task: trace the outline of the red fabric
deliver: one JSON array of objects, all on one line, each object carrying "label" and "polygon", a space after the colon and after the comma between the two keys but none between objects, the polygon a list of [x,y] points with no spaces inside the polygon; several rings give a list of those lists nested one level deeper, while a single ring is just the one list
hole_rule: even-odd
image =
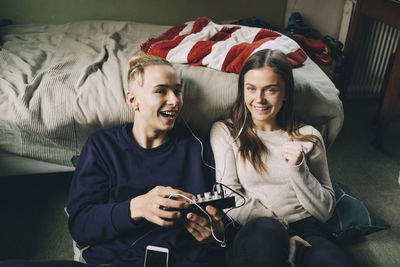
[{"label": "red fabric", "polygon": [[195,22],[192,30],[191,33],[195,33],[199,32],[205,27],[209,24],[210,20],[208,18],[202,17],[200,18],[198,18]]},{"label": "red fabric", "polygon": [[166,40],[171,40],[181,32],[186,26],[186,24],[182,24],[174,27],[168,30],[168,31],[156,38],[152,38],[148,39],[145,43],[141,44],[141,50],[146,53],[148,53],[152,45],[161,41]]},{"label": "red fabric", "polygon": [[[160,36],[156,38],[151,38],[146,42],[141,45],[141,50],[146,53],[151,54],[157,54],[158,57],[166,58],[166,56],[171,49],[175,47],[185,38],[190,34],[187,34],[179,36],[179,34],[188,24],[183,24],[174,27],[169,30]],[[196,20],[190,33],[191,34],[196,33],[202,30],[210,21],[206,18],[201,18]],[[157,50],[157,52],[153,52],[152,49]]]},{"label": "red fabric", "polygon": [[240,27],[234,27],[230,28],[226,27],[223,27],[220,32],[219,32],[212,37],[211,36],[210,41],[200,41],[195,44],[191,50],[188,55],[188,63],[192,65],[198,66],[202,66],[202,59],[207,55],[211,53],[212,47],[216,42],[225,40],[231,37],[231,34],[239,28]]},{"label": "red fabric", "polygon": [[[264,43],[268,41],[273,40],[282,35],[270,30],[265,29],[261,29],[254,38],[252,43],[242,43],[232,47],[226,56],[221,70],[225,72],[230,72],[239,73],[243,65],[247,59],[252,53],[256,49]],[[296,66],[296,61],[292,63]]]},{"label": "red fabric", "polygon": [[307,53],[317,64],[327,66],[331,64],[332,63],[332,59],[329,52],[329,47],[322,41],[318,39],[308,38],[302,35],[298,34],[294,34],[293,33],[292,38],[299,43],[299,44]]},{"label": "red fabric", "polygon": [[254,42],[262,40],[266,40],[264,41],[276,39],[277,37],[281,36],[281,34],[277,32],[271,30],[265,29],[260,29],[260,30],[254,39]]},{"label": "red fabric", "polygon": [[230,25],[218,25],[206,18],[198,18],[197,20],[173,27],[158,37],[150,39],[141,45],[141,49],[146,53],[165,58],[173,63],[186,63],[198,66],[205,66],[227,72],[239,73],[244,63],[251,54],[260,49],[268,48],[273,49],[279,49],[287,55],[292,67],[298,67],[306,60],[307,56],[305,52],[300,48],[298,44],[289,38],[277,32],[265,29],[244,26]]},{"label": "red fabric", "polygon": [[[241,69],[243,65],[247,59],[252,53],[252,52],[260,46],[265,42],[265,39],[259,39],[258,41],[254,42],[251,44],[246,43],[242,43],[231,48],[226,57],[222,66],[222,71],[227,72],[240,73]],[[277,37],[270,37],[274,39]]]}]

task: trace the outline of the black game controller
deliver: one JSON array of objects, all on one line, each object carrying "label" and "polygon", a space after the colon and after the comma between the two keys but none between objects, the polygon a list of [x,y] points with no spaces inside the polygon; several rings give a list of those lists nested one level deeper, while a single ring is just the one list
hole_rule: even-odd
[{"label": "black game controller", "polygon": [[174,208],[162,207],[163,210],[170,211],[180,211],[185,214],[191,212],[201,216],[205,214],[200,210],[199,206],[205,210],[206,206],[210,205],[218,209],[219,210],[227,209],[228,208],[235,207],[235,200],[234,196],[224,197],[223,194],[220,194],[216,191],[214,191],[213,194],[210,192],[206,192],[202,198],[201,194],[197,194],[197,200],[195,200],[196,205],[193,203],[189,204],[188,208],[184,209],[178,209]]}]

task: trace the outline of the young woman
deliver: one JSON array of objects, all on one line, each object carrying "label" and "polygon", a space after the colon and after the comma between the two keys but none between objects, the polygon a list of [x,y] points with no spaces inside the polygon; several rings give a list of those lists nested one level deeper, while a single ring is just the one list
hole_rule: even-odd
[{"label": "young woman", "polygon": [[[253,54],[245,63],[239,76],[238,95],[232,108],[230,120],[222,122],[216,122],[211,129],[211,144],[215,159],[217,180],[242,193],[246,200],[239,208],[231,210],[228,214],[244,226],[236,236],[233,245],[229,250],[228,266],[353,266],[342,251],[334,244],[330,242],[320,230],[321,223],[329,219],[335,207],[335,198],[329,175],[323,139],[318,131],[311,126],[301,124],[296,120],[293,107],[294,102],[293,79],[291,67],[285,55],[278,50],[262,50]],[[244,202],[239,197],[237,203]],[[296,244],[302,248],[300,253],[300,248],[296,249]]]},{"label": "young woman", "polygon": [[[199,194],[210,191],[215,181],[215,173],[203,164],[201,145],[186,128],[175,124],[183,104],[180,79],[171,64],[165,60],[152,56],[142,55],[130,59],[128,77],[129,90],[126,95],[127,104],[135,110],[134,122],[118,127],[96,132],[87,141],[83,149],[72,182],[67,209],[69,213],[69,229],[74,240],[81,246],[87,246],[83,251],[83,260],[90,265],[110,264],[114,266],[142,266],[147,244],[169,249],[169,266],[224,266],[224,251],[214,239],[211,232],[211,224],[208,218],[189,213],[184,215],[178,210],[187,208],[188,202],[184,197],[193,198],[193,194]],[[221,213],[209,205],[206,209],[212,218],[214,234],[222,239],[221,234],[224,230]],[[204,161],[213,164],[211,148],[204,151]],[[165,210],[164,207],[175,208],[175,210]]]}]

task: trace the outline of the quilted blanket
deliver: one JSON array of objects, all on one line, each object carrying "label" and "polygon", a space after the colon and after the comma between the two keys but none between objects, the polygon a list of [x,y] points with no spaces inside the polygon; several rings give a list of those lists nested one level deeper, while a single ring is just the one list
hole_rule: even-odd
[{"label": "quilted blanket", "polygon": [[307,59],[307,55],[296,42],[286,36],[271,30],[252,27],[232,25],[223,25],[217,24],[204,17],[173,27],[158,37],[149,39],[141,45],[141,50],[146,53],[164,58],[174,63],[188,63],[195,66],[204,66],[226,72],[239,73],[246,59],[252,54],[262,49],[278,49],[285,53],[292,67],[298,67]]}]

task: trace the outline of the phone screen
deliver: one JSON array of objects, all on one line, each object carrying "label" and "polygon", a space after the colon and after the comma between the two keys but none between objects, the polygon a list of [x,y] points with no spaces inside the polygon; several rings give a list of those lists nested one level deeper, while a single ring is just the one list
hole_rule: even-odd
[{"label": "phone screen", "polygon": [[146,250],[145,263],[144,267],[168,267],[168,252],[160,251],[149,249]]}]

